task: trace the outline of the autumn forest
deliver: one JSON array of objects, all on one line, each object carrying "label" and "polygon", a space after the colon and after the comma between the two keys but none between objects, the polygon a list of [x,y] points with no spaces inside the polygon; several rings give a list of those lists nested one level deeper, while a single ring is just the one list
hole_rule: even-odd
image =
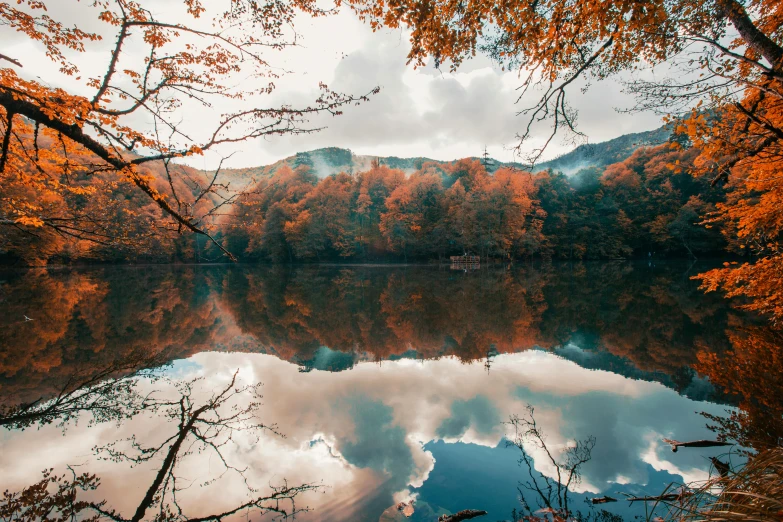
[{"label": "autumn forest", "polygon": [[245,519],[455,522],[481,517],[514,522],[780,522],[783,494],[783,0],[0,0],[0,462],[0,520],[8,522],[219,522]]},{"label": "autumn forest", "polygon": [[245,258],[277,261],[394,259],[399,260],[428,260],[466,253],[504,261],[532,259],[617,259],[648,255],[654,250],[659,257],[709,255],[723,252],[727,243],[718,230],[702,227],[701,221],[721,200],[721,193],[682,172],[674,173],[675,165],[686,165],[693,153],[674,151],[667,145],[652,148],[639,150],[626,160],[603,169],[587,169],[570,178],[561,173],[551,171],[534,174],[503,167],[490,174],[478,160],[462,160],[443,165],[427,163],[411,175],[380,165],[354,175],[341,174],[319,181],[308,174],[308,167],[284,168],[238,201],[237,209],[226,226],[226,243]]},{"label": "autumn forest", "polygon": [[[449,162],[419,162],[421,167],[409,174],[374,161],[369,170],[352,174],[342,173],[319,179],[307,164],[284,164],[241,193],[216,219],[216,237],[240,260],[274,262],[351,261],[428,261],[467,253],[500,261],[540,259],[616,259],[638,257],[690,257],[727,255],[731,242],[727,232],[705,223],[725,199],[724,191],[712,188],[707,180],[687,174],[696,152],[682,149],[676,142],[636,149],[626,160],[603,167],[590,167],[570,176],[551,169],[533,174],[514,167],[487,168],[475,158]],[[89,262],[193,262],[221,260],[223,255],[213,244],[195,237],[162,232],[150,238],[146,227],[130,226],[121,218],[126,213],[143,216],[147,202],[109,186],[104,193],[63,199],[60,204],[95,214],[92,205],[100,205],[107,221],[105,234],[116,234],[111,241],[83,242],[80,247],[53,232],[35,238],[7,228],[5,238],[7,260],[27,264]],[[163,191],[165,180],[158,174],[156,182]],[[736,244],[734,254],[743,253]]]}]

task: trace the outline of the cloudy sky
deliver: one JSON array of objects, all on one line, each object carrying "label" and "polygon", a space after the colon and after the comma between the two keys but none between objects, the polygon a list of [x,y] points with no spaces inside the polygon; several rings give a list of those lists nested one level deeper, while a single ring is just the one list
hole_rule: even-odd
[{"label": "cloudy sky", "polygon": [[[291,62],[298,78],[313,79],[313,67],[333,88],[347,92],[365,92],[377,84],[382,91],[367,104],[346,110],[342,117],[324,119],[329,128],[316,135],[283,139],[259,145],[264,154],[274,156],[277,149],[287,154],[303,148],[342,146],[363,154],[431,157],[438,159],[451,159],[468,155],[480,155],[485,144],[492,156],[504,160],[512,160],[510,147],[516,144],[515,135],[525,124],[524,116],[515,116],[532,98],[527,97],[516,105],[517,89],[521,82],[516,72],[504,72],[484,56],[466,62],[456,74],[430,66],[418,69],[405,64],[408,45],[407,35],[402,31],[374,32],[346,12],[336,17],[303,24],[304,47]],[[580,128],[593,141],[603,141],[626,133],[652,129],[660,125],[660,118],[652,114],[619,114],[614,107],[630,107],[632,99],[623,94],[619,83],[606,81],[594,86],[583,95],[578,87],[572,90],[572,103],[580,112]],[[324,32],[352,35],[343,41],[331,40],[329,49],[320,49]],[[547,156],[553,156],[571,149],[571,143],[556,142]],[[541,127],[540,136],[546,134],[547,128]]]},{"label": "cloudy sky", "polygon": [[[265,56],[276,71],[288,71],[275,81],[276,89],[265,102],[270,106],[282,104],[307,105],[317,98],[318,84],[322,81],[337,91],[362,95],[377,86],[382,89],[369,103],[347,108],[341,117],[324,116],[311,119],[312,127],[328,127],[317,134],[268,138],[220,152],[224,156],[233,151],[229,166],[252,166],[270,163],[299,151],[331,146],[348,148],[358,154],[407,157],[422,156],[444,160],[480,155],[485,145],[493,157],[505,161],[514,160],[511,147],[526,120],[515,113],[531,103],[531,96],[514,105],[520,80],[516,72],[504,72],[486,58],[479,57],[465,63],[455,75],[430,66],[418,69],[405,64],[409,42],[406,32],[401,30],[374,33],[353,14],[345,10],[334,16],[318,18],[300,17],[296,25],[299,46]],[[660,125],[660,118],[652,114],[620,114],[615,109],[628,107],[633,103],[616,80],[593,85],[585,94],[576,84],[571,92],[571,102],[579,112],[579,126],[592,142],[604,141],[626,133],[652,129]],[[78,60],[85,75],[100,75],[105,71],[114,37],[97,18],[97,11],[83,2],[67,0],[49,6],[49,14],[67,23],[78,23],[80,27],[105,33],[104,42],[92,44]],[[21,58],[25,66],[17,72],[28,78],[39,76],[50,85],[60,85],[79,90],[75,80],[56,75],[56,67],[44,57],[41,47],[0,26],[6,54]],[[181,19],[181,0],[158,0],[154,2],[140,2],[168,21]],[[212,116],[199,109],[185,111],[182,122],[193,128],[203,127]],[[544,157],[552,157],[572,149],[573,143],[555,140]],[[195,167],[210,167],[216,160],[215,155],[190,160]],[[204,3],[215,13],[225,11],[225,0],[208,0]],[[141,42],[130,39],[127,51],[133,53],[135,44],[141,57],[144,52]],[[224,112],[225,106],[215,105],[212,115]],[[538,128],[538,143],[548,128]],[[538,144],[535,135],[529,146]]]}]

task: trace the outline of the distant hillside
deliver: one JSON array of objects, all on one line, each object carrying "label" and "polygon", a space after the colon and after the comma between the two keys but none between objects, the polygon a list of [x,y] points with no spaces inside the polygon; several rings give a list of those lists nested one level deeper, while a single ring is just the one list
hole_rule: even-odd
[{"label": "distant hillside", "polygon": [[449,163],[421,157],[410,158],[388,157],[382,157],[354,154],[348,149],[330,147],[305,152],[301,152],[278,161],[270,165],[240,169],[229,169],[224,171],[226,177],[232,180],[243,181],[262,178],[271,175],[284,164],[293,168],[303,165],[307,165],[316,173],[319,178],[324,178],[337,173],[344,172],[351,173],[369,170],[374,159],[379,159],[383,165],[410,173],[418,169],[426,162]]},{"label": "distant hillside", "polygon": [[637,149],[644,146],[655,146],[667,142],[671,135],[671,129],[667,126],[663,126],[657,129],[644,132],[627,134],[608,141],[592,144],[582,144],[572,151],[552,160],[538,164],[534,171],[552,169],[570,175],[575,173],[582,169],[590,167],[602,167],[622,161],[627,158]]},{"label": "distant hillside", "polygon": [[[382,157],[367,155],[356,155],[349,150],[336,147],[329,147],[295,154],[269,165],[239,169],[229,169],[224,171],[225,177],[232,182],[242,184],[270,176],[285,163],[293,168],[302,165],[308,165],[321,179],[340,172],[354,173],[369,170],[373,160],[377,159],[384,165],[411,173],[420,168],[426,162],[445,164],[451,162],[430,159],[425,157],[402,158],[394,156]],[[665,126],[651,131],[629,134],[601,143],[581,145],[574,150],[555,159],[536,165],[536,171],[552,168],[570,175],[581,169],[593,166],[602,167],[626,159],[639,147],[657,145],[667,141],[671,133]],[[522,169],[529,168],[520,163],[508,163],[492,159],[488,170],[492,172],[503,166],[511,166]]]}]

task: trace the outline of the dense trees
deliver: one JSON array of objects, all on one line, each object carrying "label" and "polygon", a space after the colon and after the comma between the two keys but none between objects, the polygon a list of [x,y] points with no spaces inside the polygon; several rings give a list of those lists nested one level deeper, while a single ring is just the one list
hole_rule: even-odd
[{"label": "dense trees", "polygon": [[436,174],[424,173],[412,177],[405,183],[396,188],[390,195],[386,203],[387,209],[381,216],[379,227],[391,250],[401,254],[407,259],[409,254],[420,255],[426,252],[439,252],[441,237],[435,233],[443,216],[442,196],[443,192],[442,181]]},{"label": "dense trees", "polygon": [[635,253],[645,255],[652,252],[662,255],[673,253],[692,256],[700,252],[718,251],[724,247],[719,232],[699,224],[714,208],[714,203],[721,200],[721,194],[704,179],[692,177],[682,170],[692,163],[696,152],[692,150],[674,151],[666,144],[650,148],[640,148],[624,161],[610,165],[602,172],[597,169],[585,169],[569,179],[561,174],[548,173],[538,180],[540,198],[547,215],[543,228],[549,250],[557,258],[609,258],[626,257]]},{"label": "dense trees", "polygon": [[[367,99],[334,93],[321,83],[321,95],[308,106],[269,106],[263,99],[276,88],[273,80],[281,73],[268,63],[269,53],[295,45],[294,20],[299,16],[325,16],[335,12],[310,0],[296,0],[262,4],[254,1],[234,0],[219,7],[196,0],[180,0],[157,10],[157,2],[137,0],[82,2],[0,1],[0,28],[34,45],[35,52],[26,57],[0,57],[0,248],[34,264],[55,255],[106,258],[97,246],[115,250],[131,246],[133,253],[153,252],[178,233],[193,232],[233,258],[213,236],[215,215],[239,194],[221,179],[221,167],[209,173],[176,167],[171,160],[220,150],[221,146],[267,136],[315,131],[306,124],[307,115],[323,112],[338,114],[343,105]],[[206,114],[195,127],[186,125],[184,116],[213,108],[217,102],[227,109],[223,114]],[[69,18],[85,22],[75,26],[64,21]],[[252,76],[257,82],[240,81]]]},{"label": "dense trees", "polygon": [[[425,163],[411,175],[375,162],[368,171],[352,174],[340,173],[319,180],[305,163],[293,168],[284,164],[239,195],[230,206],[224,206],[211,234],[240,259],[280,262],[356,260],[424,260],[467,253],[500,260],[532,258],[573,259],[613,259],[637,256],[695,256],[725,251],[727,235],[719,224],[706,228],[701,222],[711,220],[724,200],[722,193],[705,178],[695,178],[686,172],[698,153],[693,150],[673,150],[670,143],[638,150],[625,160],[602,169],[588,168],[570,176],[548,170],[534,174],[504,166],[490,174],[477,160],[465,159],[449,163]],[[105,218],[100,227],[122,231],[123,243],[114,239],[104,244],[82,241],[72,244],[61,240],[53,251],[39,248],[33,237],[20,231],[3,235],[5,251],[31,264],[74,259],[192,261],[221,259],[221,251],[213,244],[198,240],[198,236],[161,235],[144,227],[155,223],[155,211],[144,198],[117,188],[84,198],[86,205],[98,205]],[[163,185],[162,171],[150,176]],[[129,213],[140,219],[126,219]]]},{"label": "dense trees", "polygon": [[448,218],[447,224],[451,250],[455,247],[463,252],[475,252],[482,256],[491,255],[507,258],[518,257],[535,253],[540,242],[541,218],[546,214],[540,210],[535,199],[535,187],[532,175],[502,167],[490,177],[477,161],[462,160],[452,167],[450,177],[456,180],[446,193],[449,203],[447,210]]},{"label": "dense trees", "polygon": [[[729,243],[753,252],[758,261],[711,271],[701,276],[706,290],[725,289],[729,295],[750,297],[749,308],[770,314],[776,322],[783,318],[783,184],[780,176],[783,160],[783,5],[777,0],[702,0],[642,1],[560,0],[489,2],[474,0],[435,0],[425,6],[414,0],[350,0],[349,5],[375,29],[406,27],[410,29],[409,61],[421,66],[431,56],[436,67],[448,62],[453,69],[480,50],[523,76],[519,101],[534,100],[519,112],[525,116],[517,150],[526,153],[528,161],[537,162],[548,144],[561,130],[577,138],[576,111],[567,103],[570,92],[593,82],[617,77],[620,73],[631,73],[628,90],[637,96],[636,110],[655,110],[665,115],[682,135],[681,148],[692,144],[697,154],[688,170],[692,175],[707,177],[713,185],[724,185],[728,197],[717,206],[711,222],[720,223]],[[540,122],[551,123],[544,145],[527,150],[529,139],[540,135]],[[674,240],[691,249],[693,237],[673,223]],[[693,200],[681,219],[708,200]],[[671,218],[665,215],[651,229],[659,232]],[[632,73],[655,68],[650,80]],[[618,177],[628,178],[627,173],[617,172]]]},{"label": "dense trees", "polygon": [[725,242],[718,231],[699,225],[721,199],[721,194],[706,181],[683,173],[680,166],[691,164],[696,152],[673,150],[667,145],[640,149],[629,158],[604,170],[588,168],[571,177],[551,171],[533,173],[502,167],[490,175],[479,161],[466,159],[446,164],[426,164],[410,175],[375,163],[369,171],[354,175],[340,174],[318,181],[304,165],[292,170],[286,165],[238,199],[237,208],[224,225],[229,246],[241,257],[277,261],[341,259],[427,259],[466,253],[505,260],[539,257],[563,259],[610,259],[644,255],[654,251],[658,255],[690,255],[722,251]]},{"label": "dense trees", "polygon": [[398,170],[394,170],[380,164],[376,161],[372,166],[371,170],[359,174],[358,179],[359,193],[356,200],[356,211],[359,221],[358,240],[362,253],[365,257],[370,252],[383,251],[385,241],[380,229],[381,216],[388,212],[387,201],[389,197],[405,180],[404,174]]}]

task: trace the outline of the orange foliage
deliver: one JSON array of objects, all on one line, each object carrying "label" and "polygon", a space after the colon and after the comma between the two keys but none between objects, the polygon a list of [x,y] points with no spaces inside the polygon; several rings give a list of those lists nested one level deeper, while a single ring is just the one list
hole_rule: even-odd
[{"label": "orange foliage", "polygon": [[[675,146],[693,145],[698,154],[690,171],[697,176],[707,176],[713,185],[726,182],[727,197],[710,217],[709,224],[721,224],[730,244],[753,252],[756,262],[714,270],[700,276],[707,291],[719,289],[750,298],[749,308],[768,314],[778,324],[783,318],[783,132],[783,4],[778,0],[652,1],[557,0],[494,2],[474,0],[433,0],[423,9],[419,1],[349,0],[349,4],[373,29],[406,27],[410,29],[409,61],[421,66],[432,56],[436,67],[448,61],[455,70],[463,60],[483,51],[505,66],[518,69],[524,76],[521,99],[530,87],[541,86],[534,105],[522,110],[528,121],[520,135],[519,151],[532,136],[535,123],[547,119],[553,129],[544,144],[531,150],[529,160],[535,163],[560,129],[577,135],[576,114],[566,101],[578,81],[604,80],[620,73],[657,66],[672,73],[667,77],[632,81],[628,87],[637,98],[637,110],[654,109],[668,115],[679,136]],[[621,186],[632,195],[642,182],[632,164],[608,169],[604,180],[608,187]],[[670,243],[663,231],[665,222],[653,222],[655,240]],[[671,161],[671,171],[682,171],[684,166]],[[675,213],[663,211],[666,220],[676,220]],[[613,245],[610,251],[623,252],[622,245]],[[571,250],[586,250],[585,244]]]},{"label": "orange foliage", "polygon": [[206,274],[185,270],[161,268],[122,268],[107,275],[100,271],[88,273],[35,270],[5,275],[3,300],[6,312],[0,326],[0,393],[4,402],[34,401],[66,384],[70,376],[87,374],[93,369],[109,366],[130,356],[155,355],[170,359],[183,357],[220,345],[230,346],[231,334],[220,321],[221,309],[215,301],[198,299],[202,288],[213,285]]},{"label": "orange foliage", "polygon": [[[725,247],[719,233],[706,229],[699,223],[720,199],[719,193],[687,174],[673,172],[672,163],[690,165],[697,151],[675,151],[664,145],[639,149],[623,162],[607,166],[607,170],[587,169],[570,178],[560,173],[542,172],[535,174],[502,165],[491,173],[477,160],[465,159],[435,168],[429,163],[407,176],[401,171],[374,163],[370,170],[353,175],[343,173],[318,180],[305,165],[293,170],[285,163],[237,199],[237,205],[223,223],[229,248],[251,259],[267,258],[274,261],[361,259],[424,259],[469,253],[483,257],[510,261],[538,256],[578,259],[616,258],[655,252],[674,255],[712,253]],[[635,180],[632,186],[620,181],[618,172]],[[695,197],[704,188],[703,197]]]},{"label": "orange foliage", "polygon": [[732,349],[721,356],[708,350],[699,352],[696,370],[709,377],[710,381],[726,393],[739,398],[739,410],[730,413],[728,418],[710,417],[722,435],[735,440],[745,447],[760,450],[780,447],[783,443],[783,339],[778,332],[760,328],[744,328],[740,327],[727,332]]},{"label": "orange foliage", "polygon": [[[603,264],[556,270],[551,268],[492,270],[476,275],[430,268],[385,269],[265,267],[261,269],[217,266],[194,268],[114,268],[91,271],[48,272],[39,270],[7,275],[4,285],[7,312],[0,324],[0,391],[5,401],[32,401],[56,391],[73,373],[109,366],[134,354],[177,360],[205,350],[234,350],[269,353],[306,365],[322,346],[377,361],[415,351],[417,357],[428,358],[452,355],[464,361],[482,360],[490,354],[515,352],[536,348],[557,349],[572,343],[597,355],[603,350],[632,363],[635,368],[672,379],[696,361],[693,346],[705,346],[719,354],[729,348],[724,332],[735,316],[720,298],[706,298],[677,271],[654,271],[655,277],[645,267],[622,264]],[[685,375],[675,383],[684,390],[690,382]]]},{"label": "orange foliage", "polygon": [[419,173],[409,178],[405,183],[400,185],[391,193],[386,201],[386,211],[380,217],[379,229],[393,251],[401,253],[407,258],[409,253],[419,253],[437,250],[438,235],[434,232],[442,214],[441,200],[442,196],[442,181],[438,175],[427,173]]},{"label": "orange foliage", "polygon": [[[235,87],[237,77],[274,78],[276,74],[257,49],[281,50],[292,44],[294,18],[299,14],[318,16],[329,14],[312,0],[290,0],[276,3],[273,10],[249,0],[232,1],[226,12],[211,12],[214,24],[205,30],[197,20],[210,14],[198,1],[181,0],[173,19],[161,19],[150,1],[122,0],[76,4],[66,8],[75,16],[99,21],[97,33],[66,25],[39,0],[0,3],[0,24],[28,39],[43,54],[59,66],[59,73],[42,78],[27,74],[20,60],[0,54],[0,170],[0,248],[36,264],[64,250],[63,240],[69,240],[78,249],[90,248],[85,242],[111,248],[132,245],[164,230],[197,233],[234,258],[213,236],[216,210],[232,202],[237,195],[219,180],[220,167],[211,175],[180,169],[170,161],[215,150],[224,145],[271,135],[312,131],[301,127],[307,115],[323,111],[337,114],[341,105],[366,99],[337,94],[321,84],[321,95],[312,106],[268,108],[257,99],[273,91],[274,83]],[[242,105],[238,110],[217,116],[211,128],[185,130],[181,124],[182,100],[189,100],[204,109],[223,99]],[[105,56],[105,71],[97,77],[82,77],[83,63],[90,56]],[[147,201],[126,206],[112,201],[138,193]],[[98,44],[108,34],[113,44],[105,55]],[[55,86],[75,82],[82,84],[72,92]]]},{"label": "orange foliage", "polygon": [[[695,115],[687,128],[703,151],[698,160],[698,174],[713,175],[716,181],[727,180],[728,200],[717,205],[717,210],[708,221],[712,225],[721,225],[724,233],[730,237],[730,244],[736,251],[747,251],[756,258],[755,262],[745,262],[739,265],[731,264],[699,276],[706,291],[724,289],[729,297],[742,296],[749,298],[746,308],[770,315],[775,324],[780,325],[783,318],[783,184],[780,172],[783,167],[783,107],[779,94],[767,95],[767,90],[773,93],[783,93],[783,81],[776,79],[764,83],[764,90],[750,89],[736,106],[726,107],[714,121]],[[719,140],[724,144],[718,147]]]}]

